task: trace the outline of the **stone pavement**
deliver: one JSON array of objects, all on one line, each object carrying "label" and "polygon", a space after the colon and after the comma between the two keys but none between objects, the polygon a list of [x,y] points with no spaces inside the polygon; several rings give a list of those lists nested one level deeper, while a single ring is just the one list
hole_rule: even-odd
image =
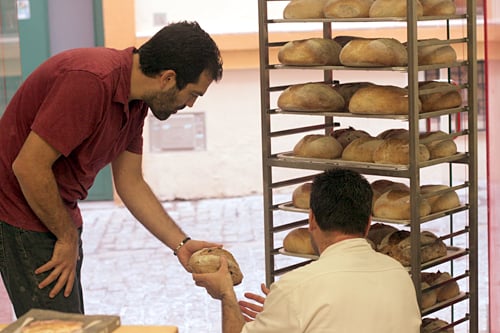
[{"label": "stone pavement", "polygon": [[[81,205],[84,221],[84,263],[82,276],[87,314],[120,314],[123,325],[177,325],[181,333],[220,333],[220,303],[214,300],[201,288],[195,286],[190,275],[184,270],[170,250],[164,246],[144,229],[125,208],[119,207],[112,202],[86,202]],[[262,209],[262,196],[255,196],[236,198],[165,202],[164,206],[187,234],[195,238],[222,243],[237,259],[244,274],[244,281],[235,289],[240,299],[245,291],[260,292],[260,283],[265,281],[263,216]],[[479,234],[480,238],[480,284],[480,332],[487,332],[487,252],[486,193],[484,183],[480,188]],[[289,200],[287,195],[282,201]],[[455,333],[462,332],[456,328]]]}]

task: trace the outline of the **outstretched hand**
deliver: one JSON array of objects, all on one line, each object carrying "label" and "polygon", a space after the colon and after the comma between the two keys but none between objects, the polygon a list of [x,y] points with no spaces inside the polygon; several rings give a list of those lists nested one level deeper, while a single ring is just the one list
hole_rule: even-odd
[{"label": "outstretched hand", "polygon": [[177,255],[179,261],[186,270],[186,271],[191,272],[191,271],[188,265],[189,260],[193,253],[204,248],[222,248],[222,244],[218,244],[210,242],[195,240],[189,240],[178,250]]},{"label": "outstretched hand", "polygon": [[[264,303],[265,301],[265,297],[252,293],[248,292],[244,294],[245,297],[259,303],[257,304],[246,301],[239,301],[238,303],[245,320],[248,322],[253,321],[258,313],[262,312]],[[260,287],[262,291],[267,297],[269,290],[263,282]]]}]

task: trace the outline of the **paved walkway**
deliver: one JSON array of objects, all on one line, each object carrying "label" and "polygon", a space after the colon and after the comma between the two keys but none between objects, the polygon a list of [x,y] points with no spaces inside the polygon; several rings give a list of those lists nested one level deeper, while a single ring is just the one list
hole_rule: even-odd
[{"label": "paved walkway", "polygon": [[[85,222],[83,235],[84,241],[84,253],[83,281],[87,314],[120,314],[123,324],[177,325],[181,333],[220,332],[220,305],[201,288],[195,286],[190,274],[186,273],[173,254],[146,231],[125,208],[118,207],[111,202],[88,202],[81,205]],[[237,295],[241,297],[244,291],[258,292],[260,283],[265,280],[263,230],[262,196],[192,201],[168,202],[163,205],[190,236],[211,241],[220,242],[235,255],[245,276],[242,284],[236,288]],[[483,185],[480,190],[480,287],[480,332],[486,332],[487,296],[486,193]]]}]

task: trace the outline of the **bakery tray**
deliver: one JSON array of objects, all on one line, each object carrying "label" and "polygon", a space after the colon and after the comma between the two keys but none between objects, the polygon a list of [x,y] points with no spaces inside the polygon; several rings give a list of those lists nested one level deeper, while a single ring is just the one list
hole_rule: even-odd
[{"label": "bakery tray", "polygon": [[438,311],[453,304],[455,304],[461,301],[469,298],[468,294],[464,292],[460,292],[459,294],[454,297],[451,298],[435,304],[429,307],[422,310],[422,316],[424,316],[430,314],[430,313]]},{"label": "bakery tray", "polygon": [[[468,205],[462,205],[450,209],[441,211],[424,216],[421,217],[420,220],[421,223],[429,221],[436,219],[462,211],[468,209]],[[295,207],[291,201],[285,203],[279,204],[277,207],[282,210],[286,211],[302,213],[308,213],[308,209],[299,208]],[[377,222],[389,223],[393,224],[410,225],[412,220],[402,220],[390,219],[372,216],[372,221]]]},{"label": "bakery tray", "polygon": [[[421,268],[423,270],[442,263],[447,261],[461,256],[467,253],[466,249],[455,247],[447,247],[447,253],[445,256],[441,257],[422,263]],[[278,251],[280,254],[290,256],[308,259],[316,260],[320,257],[318,255],[314,255],[298,253],[288,252],[283,248],[279,248]],[[412,267],[406,266],[405,267],[409,272]]]},{"label": "bakery tray", "polygon": [[[384,164],[369,162],[361,162],[338,159],[328,159],[294,156],[292,151],[289,152],[279,153],[276,156],[278,160],[295,163],[308,163],[312,165],[319,164],[330,166],[335,166],[349,168],[353,168],[371,170],[398,171],[409,171],[409,165],[399,164]],[[446,162],[458,161],[466,157],[466,153],[458,153],[448,157],[438,158],[421,162],[419,163],[421,167],[429,166]]]}]

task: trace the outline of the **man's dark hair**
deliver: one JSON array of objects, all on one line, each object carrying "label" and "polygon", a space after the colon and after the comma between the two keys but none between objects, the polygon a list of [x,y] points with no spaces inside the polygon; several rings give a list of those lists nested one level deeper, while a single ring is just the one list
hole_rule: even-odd
[{"label": "man's dark hair", "polygon": [[324,231],[338,231],[347,234],[363,236],[371,214],[373,193],[370,184],[363,176],[356,172],[350,170],[338,169],[333,169],[325,172],[316,176],[313,181],[310,199],[310,206],[320,229]]},{"label": "man's dark hair", "polygon": [[196,83],[201,73],[206,69],[214,81],[219,81],[222,77],[222,61],[219,49],[211,37],[201,28],[197,22],[184,22],[173,23],[164,27],[138,49],[139,58],[141,70],[146,76],[153,77],[165,70],[175,70],[177,87],[180,91],[189,83]]}]

